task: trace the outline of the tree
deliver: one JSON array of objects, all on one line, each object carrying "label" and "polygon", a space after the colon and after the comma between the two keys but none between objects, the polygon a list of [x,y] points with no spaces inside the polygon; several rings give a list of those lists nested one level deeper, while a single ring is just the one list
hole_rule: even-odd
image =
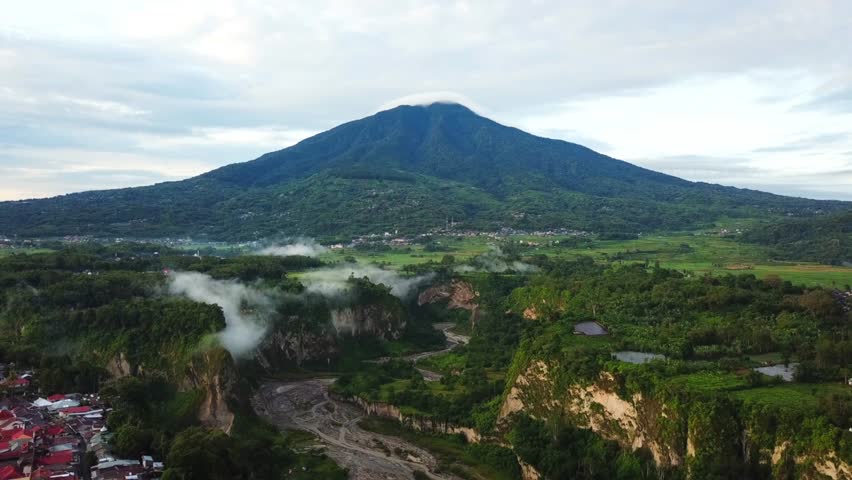
[{"label": "tree", "polygon": [[131,424],[125,424],[118,429],[112,441],[114,453],[121,457],[130,458],[135,458],[144,453],[149,452],[151,443],[153,439],[153,435],[149,430],[145,430]]},{"label": "tree", "polygon": [[167,468],[163,476],[163,480],[229,480],[239,477],[239,471],[231,455],[233,447],[231,438],[221,431],[198,427],[191,427],[178,434],[175,439],[167,458]]}]

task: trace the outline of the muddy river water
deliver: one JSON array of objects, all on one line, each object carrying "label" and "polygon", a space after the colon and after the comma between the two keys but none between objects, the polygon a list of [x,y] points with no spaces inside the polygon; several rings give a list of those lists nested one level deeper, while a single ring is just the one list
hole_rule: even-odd
[{"label": "muddy river water", "polygon": [[[253,405],[257,413],[266,418],[281,429],[299,429],[313,433],[324,446],[326,454],[350,472],[349,478],[356,480],[409,480],[414,478],[414,472],[419,471],[434,479],[454,479],[458,478],[448,473],[435,473],[437,461],[430,453],[397,437],[382,435],[367,431],[359,427],[357,422],[366,416],[357,405],[331,398],[328,389],[335,379],[315,378],[293,381],[267,381],[259,389],[253,399]],[[446,352],[468,341],[468,337],[449,332],[450,324],[436,324],[435,327],[444,331],[448,342],[444,349],[412,355],[406,358],[415,362],[431,356]],[[440,379],[440,374],[419,369],[426,380]]]}]

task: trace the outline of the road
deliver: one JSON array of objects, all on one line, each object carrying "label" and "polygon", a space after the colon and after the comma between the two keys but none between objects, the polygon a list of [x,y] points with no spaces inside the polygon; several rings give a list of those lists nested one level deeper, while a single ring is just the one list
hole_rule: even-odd
[{"label": "road", "polygon": [[[419,471],[436,480],[455,480],[459,478],[449,473],[436,473],[437,461],[430,453],[399,438],[373,433],[360,428],[357,422],[366,416],[357,405],[332,399],[327,389],[335,379],[317,378],[297,381],[268,381],[261,386],[253,399],[253,405],[256,412],[282,429],[298,429],[312,432],[324,444],[326,454],[350,472],[349,478],[355,480],[412,480],[415,471]],[[467,343],[468,337],[448,332],[452,324],[436,324],[435,327],[444,331],[447,338],[447,345],[444,349],[411,355],[405,358],[414,362],[451,350],[460,344]],[[419,369],[427,380],[439,380],[440,374]]]}]

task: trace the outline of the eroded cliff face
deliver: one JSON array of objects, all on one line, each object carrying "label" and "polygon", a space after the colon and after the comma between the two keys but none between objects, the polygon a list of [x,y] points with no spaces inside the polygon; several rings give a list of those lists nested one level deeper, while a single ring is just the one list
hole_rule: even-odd
[{"label": "eroded cliff face", "polygon": [[181,386],[186,389],[196,389],[202,391],[204,396],[198,411],[199,421],[206,426],[220,429],[226,433],[230,433],[234,420],[234,415],[229,406],[229,399],[233,397],[238,377],[230,354],[222,348],[217,347],[196,355],[191,361],[187,369],[187,375]]},{"label": "eroded cliff face", "polygon": [[107,362],[105,368],[113,378],[121,378],[135,374],[136,370],[129,362],[125,353],[124,352],[120,352]]},{"label": "eroded cliff face", "polygon": [[569,387],[564,395],[559,394],[550,371],[553,367],[541,361],[536,361],[517,377],[501,407],[498,422],[505,425],[513,413],[520,412],[539,418],[569,418],[572,423],[578,426],[591,429],[605,438],[616,441],[624,448],[636,449],[648,448],[658,465],[673,466],[683,464],[685,445],[673,444],[660,438],[661,432],[654,420],[666,415],[661,406],[655,402],[644,399],[638,394],[627,400],[623,399],[607,387],[613,383],[612,378],[605,375],[600,382],[587,386],[574,385]]},{"label": "eroded cliff face", "polygon": [[355,305],[331,310],[328,314],[328,319],[315,319],[291,316],[272,329],[255,351],[255,359],[264,370],[270,371],[308,364],[328,365],[341,354],[340,338],[347,336],[370,336],[390,340],[400,338],[405,327],[406,321],[401,309],[388,308],[382,305],[369,304],[367,305]]},{"label": "eroded cliff face", "polygon": [[401,335],[406,323],[404,317],[398,312],[392,311],[380,305],[357,305],[331,311],[331,323],[335,331],[339,335],[364,336],[373,336],[389,340],[398,339]]},{"label": "eroded cliff face", "polygon": [[480,443],[483,439],[481,434],[473,428],[459,426],[446,422],[438,421],[425,417],[403,414],[397,406],[391,404],[380,402],[370,402],[359,397],[355,397],[347,400],[352,401],[357,404],[369,415],[373,415],[395,419],[405,426],[419,431],[455,435],[460,434],[470,443]]},{"label": "eroded cliff face", "polygon": [[264,370],[269,371],[294,365],[300,366],[306,363],[317,362],[327,364],[340,353],[334,329],[329,326],[314,328],[308,326],[297,317],[291,317],[285,325],[270,332],[256,349],[255,358]]},{"label": "eroded cliff face", "polygon": [[[532,362],[518,375],[501,406],[498,419],[498,427],[507,428],[513,414],[520,413],[541,419],[556,419],[569,422],[577,426],[590,429],[605,438],[619,443],[623,448],[649,450],[657,465],[664,467],[687,466],[689,458],[695,455],[695,442],[706,435],[690,430],[684,413],[676,411],[657,400],[636,394],[624,399],[617,392],[617,383],[611,374],[603,373],[597,381],[589,385],[557,385],[554,373],[559,366],[539,360]],[[820,474],[830,478],[852,480],[852,468],[832,453],[819,458],[798,456],[795,460],[802,468],[802,478],[818,478]],[[765,453],[763,461],[776,465],[787,453],[791,443],[785,441]],[[748,438],[747,431],[742,434]]]},{"label": "eroded cliff face", "polygon": [[470,283],[462,280],[455,279],[448,283],[433,286],[421,292],[418,298],[418,305],[423,305],[442,302],[447,302],[447,309],[460,309],[470,311],[471,326],[475,326],[479,313],[478,293]]},{"label": "eroded cliff face", "polygon": [[521,468],[521,476],[522,480],[542,480],[542,475],[536,468],[529,464],[518,458],[518,462]]}]

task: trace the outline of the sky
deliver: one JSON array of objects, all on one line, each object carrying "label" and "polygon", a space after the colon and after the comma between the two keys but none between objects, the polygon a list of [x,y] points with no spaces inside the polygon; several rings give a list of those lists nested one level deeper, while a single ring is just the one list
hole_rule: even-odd
[{"label": "sky", "polygon": [[484,115],[535,134],[580,143],[610,156],[692,180],[752,188],[788,195],[852,200],[852,2],[841,0],[683,2],[678,0],[510,1],[447,1],[361,0],[357,1],[149,0],[138,2],[107,0],[0,0],[0,200],[44,197],[79,191],[142,185],[185,178],[288,146],[313,134],[399,104],[446,100],[461,101]]}]

